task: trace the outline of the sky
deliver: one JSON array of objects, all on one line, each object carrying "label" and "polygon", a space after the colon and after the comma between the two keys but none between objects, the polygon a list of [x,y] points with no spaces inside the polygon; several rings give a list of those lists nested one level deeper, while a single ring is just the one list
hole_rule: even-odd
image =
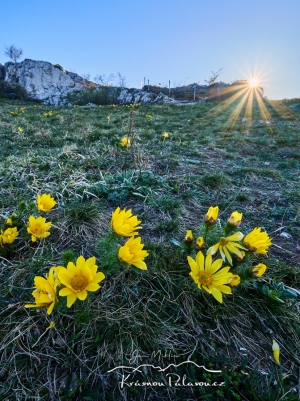
[{"label": "sky", "polygon": [[0,64],[10,60],[4,55],[4,48],[13,44],[24,51],[23,58],[47,61],[79,74],[89,74],[92,81],[96,75],[120,73],[126,77],[127,87],[140,88],[144,80],[153,85],[169,86],[169,80],[171,87],[195,83],[204,84],[213,73],[221,69],[219,80],[229,84],[237,79],[248,79],[252,77],[258,77],[265,94],[269,99],[300,98],[300,53],[299,49],[300,27],[300,0],[27,0],[1,1],[0,32]]}]

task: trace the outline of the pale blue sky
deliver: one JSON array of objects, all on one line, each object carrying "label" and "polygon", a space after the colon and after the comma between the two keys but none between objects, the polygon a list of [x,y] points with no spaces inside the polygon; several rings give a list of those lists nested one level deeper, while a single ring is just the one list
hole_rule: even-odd
[{"label": "pale blue sky", "polygon": [[23,58],[48,61],[81,74],[89,73],[92,79],[98,74],[107,74],[121,72],[127,79],[128,87],[139,87],[144,78],[155,84],[171,82],[171,86],[198,82],[202,84],[210,76],[211,72],[223,68],[220,79],[228,83],[236,79],[245,79],[256,71],[264,78],[262,84],[268,97],[272,99],[300,97],[300,81],[299,77],[300,61],[300,0],[113,0],[16,0],[1,2],[0,33],[0,62],[3,64],[8,61],[4,54],[4,46],[14,44],[24,50]]}]

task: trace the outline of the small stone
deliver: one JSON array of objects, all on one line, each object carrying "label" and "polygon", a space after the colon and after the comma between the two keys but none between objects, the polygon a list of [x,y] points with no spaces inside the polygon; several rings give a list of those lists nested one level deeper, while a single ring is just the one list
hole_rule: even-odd
[{"label": "small stone", "polygon": [[280,235],[281,237],[288,238],[286,239],[292,238],[292,235],[286,232],[281,232]]}]

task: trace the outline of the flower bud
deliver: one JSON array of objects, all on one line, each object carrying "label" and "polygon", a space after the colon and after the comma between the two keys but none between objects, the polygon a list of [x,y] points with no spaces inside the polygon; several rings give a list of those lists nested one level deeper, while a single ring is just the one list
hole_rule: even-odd
[{"label": "flower bud", "polygon": [[184,239],[185,243],[191,243],[193,240],[193,235],[192,230],[188,230],[187,229],[186,234]]},{"label": "flower bud", "polygon": [[199,236],[196,241],[195,247],[198,251],[199,250],[203,249],[205,245],[205,241],[203,237]]},{"label": "flower bud", "polygon": [[258,264],[250,269],[253,277],[256,278],[260,278],[265,272],[267,268],[268,267],[264,264]]},{"label": "flower bud", "polygon": [[211,206],[208,210],[204,217],[206,225],[207,224],[215,224],[218,218],[219,209],[218,206],[214,207]]},{"label": "flower bud", "polygon": [[233,274],[231,279],[229,283],[228,284],[231,288],[235,287],[239,285],[241,280],[239,275],[237,275]]},{"label": "flower bud", "polygon": [[279,355],[280,355],[280,351],[279,344],[274,340],[273,339],[272,351],[273,349],[273,354],[275,361],[279,364],[280,364]]},{"label": "flower bud", "polygon": [[234,211],[228,219],[227,221],[228,225],[235,226],[233,227],[238,227],[241,223],[242,218],[243,214],[236,211]]},{"label": "flower bud", "polygon": [[5,224],[7,226],[12,226],[13,224],[13,222],[11,218],[7,218]]}]

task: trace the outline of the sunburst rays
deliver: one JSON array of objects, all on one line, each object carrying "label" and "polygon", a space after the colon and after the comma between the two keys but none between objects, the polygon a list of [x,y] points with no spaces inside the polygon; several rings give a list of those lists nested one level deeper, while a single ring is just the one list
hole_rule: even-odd
[{"label": "sunburst rays", "polygon": [[215,108],[211,109],[209,113],[215,117],[221,114],[226,109],[230,107],[233,108],[230,115],[224,126],[233,128],[239,117],[245,117],[250,123],[252,120],[254,106],[258,106],[260,113],[260,118],[268,124],[270,131],[273,131],[270,109],[269,104],[278,114],[285,115],[292,115],[291,111],[278,102],[274,102],[265,97],[263,87],[267,80],[267,74],[259,73],[257,69],[255,69],[254,74],[247,74],[247,80],[242,80],[234,82],[231,86],[219,87],[216,86],[210,90],[209,99],[214,100],[225,100],[222,102],[218,102]]}]

